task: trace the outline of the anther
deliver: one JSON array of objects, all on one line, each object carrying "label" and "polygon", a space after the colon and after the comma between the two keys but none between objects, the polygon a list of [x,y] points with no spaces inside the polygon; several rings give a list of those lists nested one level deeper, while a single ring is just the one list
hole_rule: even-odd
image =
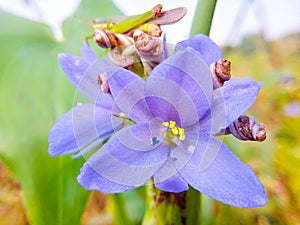
[{"label": "anther", "polygon": [[176,127],[176,122],[174,121],[170,121],[169,123],[169,127],[172,128]]},{"label": "anther", "polygon": [[179,127],[176,127],[176,122],[171,120],[171,121],[166,122],[162,122],[162,126],[169,128],[167,132],[172,132],[171,133],[167,133],[167,136],[167,137],[172,138],[170,137],[174,137],[174,135],[178,137],[178,139],[182,141],[185,140],[185,136],[184,129]]}]

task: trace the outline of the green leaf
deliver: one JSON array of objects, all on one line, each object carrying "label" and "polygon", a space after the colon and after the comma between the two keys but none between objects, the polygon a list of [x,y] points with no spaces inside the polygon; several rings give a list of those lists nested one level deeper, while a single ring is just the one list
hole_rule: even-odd
[{"label": "green leaf", "polygon": [[75,15],[67,21],[64,27],[65,40],[62,44],[54,41],[50,28],[45,25],[23,19],[0,11],[0,22],[1,30],[0,41],[1,45],[0,58],[0,158],[8,167],[16,180],[20,182],[30,225],[58,224],[80,224],[81,216],[84,210],[89,192],[85,191],[77,182],[76,178],[85,159],[73,159],[69,156],[61,156],[54,158],[48,155],[48,134],[57,119],[71,108],[75,90],[63,73],[57,60],[57,54],[62,51],[80,55],[79,50],[85,38],[92,30],[86,18],[92,19],[96,11],[100,17],[114,16],[120,13],[110,1],[84,1]]}]

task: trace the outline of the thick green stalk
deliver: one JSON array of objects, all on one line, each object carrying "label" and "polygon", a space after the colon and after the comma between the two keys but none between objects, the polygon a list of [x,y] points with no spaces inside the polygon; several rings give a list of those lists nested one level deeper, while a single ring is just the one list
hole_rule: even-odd
[{"label": "thick green stalk", "polygon": [[194,224],[201,225],[201,210],[200,206],[201,204],[201,200],[200,193],[191,188],[188,191],[180,193],[173,193],[161,191],[157,189],[151,184],[147,188],[147,202],[146,213],[142,225],[196,225]]},{"label": "thick green stalk", "polygon": [[201,205],[201,193],[191,187],[190,188],[186,193],[186,225],[193,225],[197,224],[198,225],[202,224]]},{"label": "thick green stalk", "polygon": [[114,224],[119,225],[128,225],[132,224],[126,213],[124,202],[123,198],[122,198],[121,194],[115,194],[111,195],[108,195],[109,202],[109,206],[108,207],[112,213],[114,222]]},{"label": "thick green stalk", "polygon": [[217,0],[199,0],[198,3],[194,17],[190,34],[190,36],[192,36],[196,34],[201,33],[208,35],[209,35],[212,21]]}]

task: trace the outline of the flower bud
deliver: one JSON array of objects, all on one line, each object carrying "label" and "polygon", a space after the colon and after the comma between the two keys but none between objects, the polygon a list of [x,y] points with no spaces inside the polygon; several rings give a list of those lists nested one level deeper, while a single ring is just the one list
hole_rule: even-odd
[{"label": "flower bud", "polygon": [[105,73],[100,73],[99,72],[97,81],[100,86],[103,93],[110,93],[110,90],[107,78],[107,74]]},{"label": "flower bud", "polygon": [[160,37],[162,33],[161,27],[158,25],[156,24],[146,23],[138,27],[139,30],[141,30],[149,35],[157,37]]},{"label": "flower bud", "polygon": [[112,31],[108,30],[95,30],[94,33],[94,39],[98,46],[102,47],[103,48],[113,48],[124,45],[125,46],[132,44],[133,42],[132,38],[129,37],[122,34],[117,34]]},{"label": "flower bud", "polygon": [[225,133],[226,134],[231,134],[237,138],[241,140],[248,140],[261,142],[265,140],[266,138],[266,134],[265,125],[262,123],[256,123],[255,118],[251,116],[242,115],[236,120],[228,127],[226,128]]},{"label": "flower bud", "polygon": [[136,49],[134,45],[131,45],[127,46],[119,46],[114,48],[109,51],[108,56],[112,63],[116,65],[121,67],[126,68],[131,65],[135,63],[140,61],[139,57],[137,53]]},{"label": "flower bud", "polygon": [[140,30],[136,30],[133,35],[134,40],[135,42],[135,46],[141,58],[154,62],[159,62],[162,60],[163,56],[163,46],[162,41],[158,38],[149,35],[145,33]]},{"label": "flower bud", "polygon": [[212,71],[213,85],[214,89],[216,89],[223,86],[224,82],[229,80],[231,77],[230,71],[231,67],[231,65],[230,61],[223,59],[221,59],[211,64],[210,67],[211,73]]}]

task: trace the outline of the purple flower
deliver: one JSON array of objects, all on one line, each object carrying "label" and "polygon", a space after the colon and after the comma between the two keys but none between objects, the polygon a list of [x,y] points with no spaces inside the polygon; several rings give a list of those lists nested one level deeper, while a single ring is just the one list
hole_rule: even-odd
[{"label": "purple flower", "polygon": [[[226,204],[238,207],[258,207],[267,204],[267,198],[263,187],[250,167],[242,162],[229,150],[225,144],[214,136],[227,127],[248,109],[254,102],[261,85],[250,79],[232,79],[226,82],[223,87],[214,90],[209,65],[213,62],[222,58],[222,52],[209,38],[203,35],[198,35],[177,45],[174,54],[155,67],[146,81],[130,71],[110,64],[104,60],[97,61],[89,49],[85,47],[85,53],[82,58],[64,54],[59,57],[61,65],[69,78],[75,86],[93,100],[94,104],[85,104],[75,108],[60,119],[51,131],[49,138],[50,145],[49,149],[50,155],[56,155],[75,152],[81,149],[89,150],[95,145],[89,145],[94,139],[97,145],[109,137],[111,138],[96,152],[87,161],[82,168],[77,180],[87,189],[95,189],[105,193],[118,193],[144,185],[148,180],[152,178],[156,187],[164,191],[177,193],[187,190],[190,186],[211,197]],[[111,94],[105,94],[100,91],[95,80],[98,73],[106,73]],[[134,123],[119,129],[124,121],[116,117],[121,111]]]},{"label": "purple flower", "polygon": [[130,71],[119,67],[110,66],[106,68],[110,90],[115,103],[112,109],[121,111],[137,124],[124,127],[115,133],[102,148],[98,151],[86,162],[81,170],[78,180],[86,189],[95,189],[107,193],[122,192],[143,185],[152,177],[156,187],[164,191],[177,193],[187,190],[190,185],[199,191],[221,202],[238,207],[257,207],[265,205],[267,201],[264,189],[251,168],[239,160],[220,140],[212,136],[228,126],[248,109],[253,104],[261,85],[250,79],[233,79],[225,83],[223,87],[213,90],[212,78],[208,65],[213,62],[222,58],[221,50],[206,36],[200,35],[176,45],[175,54],[159,64],[151,73],[146,81]]},{"label": "purple flower", "polygon": [[[86,43],[81,49],[82,57],[74,56],[70,54],[63,53],[59,55],[58,59],[65,73],[74,86],[82,93],[92,101],[91,103],[83,103],[76,106],[60,118],[50,132],[49,139],[49,147],[48,151],[51,156],[56,156],[62,154],[70,154],[75,153],[81,150],[76,156],[79,156],[94,148],[108,138],[116,129],[120,128],[123,121],[120,119],[115,117],[111,117],[111,109],[114,101],[110,94],[101,92],[100,87],[97,83],[97,74],[103,72],[102,68],[106,67],[111,64],[105,60],[99,60],[91,48],[89,48]],[[88,76],[87,71],[93,72],[94,76]]]}]

